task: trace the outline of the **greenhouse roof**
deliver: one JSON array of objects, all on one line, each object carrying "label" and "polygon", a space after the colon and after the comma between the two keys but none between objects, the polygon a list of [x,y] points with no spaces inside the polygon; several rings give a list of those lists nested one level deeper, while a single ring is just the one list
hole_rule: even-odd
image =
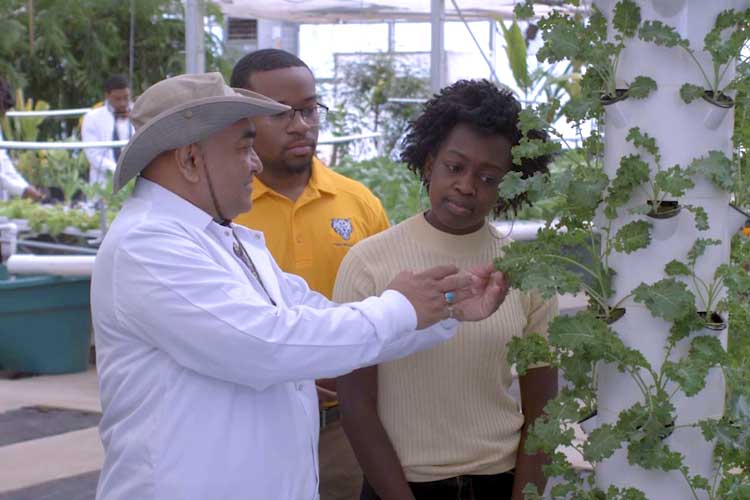
[{"label": "greenhouse roof", "polygon": [[[225,14],[234,17],[277,19],[300,23],[332,23],[344,21],[420,20],[429,20],[430,14],[431,0],[253,0],[215,0]],[[497,16],[511,18],[516,0],[454,0],[465,19],[485,19]],[[445,16],[450,19],[458,18],[457,12],[451,0],[445,0]],[[553,7],[535,5],[536,15],[543,15]],[[550,4],[563,3],[550,1]]]}]

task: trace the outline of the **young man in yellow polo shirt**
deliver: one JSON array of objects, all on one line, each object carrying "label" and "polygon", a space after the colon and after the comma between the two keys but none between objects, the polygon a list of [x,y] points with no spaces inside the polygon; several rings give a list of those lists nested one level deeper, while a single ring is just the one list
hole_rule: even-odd
[{"label": "young man in yellow polo shirt", "polygon": [[[276,49],[266,49],[247,54],[234,66],[230,86],[256,91],[293,108],[282,114],[256,119],[255,150],[263,164],[263,171],[255,177],[252,194],[253,210],[237,217],[234,222],[264,232],[267,247],[283,270],[303,277],[311,288],[330,298],[339,266],[347,251],[356,243],[387,228],[389,223],[381,203],[364,185],[334,172],[314,157],[320,124],[324,122],[327,108],[318,101],[313,73],[304,62],[292,54]],[[320,500],[350,500],[359,497],[362,480],[361,472],[339,422],[326,423],[320,434]],[[331,381],[319,381],[319,393],[322,406],[336,401],[335,388]]]}]

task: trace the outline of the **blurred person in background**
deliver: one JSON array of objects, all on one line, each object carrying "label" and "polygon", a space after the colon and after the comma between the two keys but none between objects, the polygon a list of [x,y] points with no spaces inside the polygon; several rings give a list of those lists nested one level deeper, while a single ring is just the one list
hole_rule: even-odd
[{"label": "blurred person in background", "polygon": [[[0,149],[0,200],[6,200],[12,197],[19,197],[31,199],[37,201],[42,200],[42,195],[35,187],[30,185],[17,171],[10,157],[5,149]],[[14,106],[13,92],[8,82],[0,77],[0,120],[4,117],[7,111]],[[4,140],[2,133],[2,128],[0,128],[0,141]]]},{"label": "blurred person in background", "polygon": [[[81,133],[83,142],[103,142],[129,140],[133,134],[133,129],[129,116],[132,105],[130,99],[130,87],[127,78],[122,75],[113,75],[105,81],[104,87],[105,95],[105,100],[103,105],[92,109],[83,117]],[[122,148],[118,147],[86,148],[84,152],[89,162],[89,183],[106,185],[109,177],[114,171]]]}]

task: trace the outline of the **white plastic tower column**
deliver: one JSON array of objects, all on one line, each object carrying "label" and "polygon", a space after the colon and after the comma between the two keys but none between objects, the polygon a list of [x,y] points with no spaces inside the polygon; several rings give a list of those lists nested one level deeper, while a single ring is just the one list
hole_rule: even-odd
[{"label": "white plastic tower column", "polygon": [[[682,49],[661,47],[634,38],[626,41],[617,75],[617,81],[631,82],[638,75],[648,76],[657,81],[658,90],[644,100],[628,99],[607,107],[605,131],[605,172],[613,179],[622,156],[637,152],[625,139],[629,129],[636,126],[656,139],[665,169],[676,164],[686,167],[693,159],[707,155],[710,150],[722,151],[731,158],[732,151],[733,109],[723,110],[701,99],[686,105],[679,96],[679,89],[685,82],[705,86],[698,68]],[[679,203],[703,206],[708,213],[710,230],[696,231],[692,215],[684,210],[674,219],[663,221],[628,214],[628,209],[646,203],[644,195],[637,193],[614,222],[614,230],[633,220],[644,219],[654,224],[653,239],[649,247],[629,255],[616,253],[609,261],[616,272],[614,302],[627,295],[642,282],[649,284],[665,278],[664,265],[672,259],[685,260],[689,250],[697,238],[715,238],[724,242],[719,246],[710,247],[697,263],[697,275],[709,282],[717,266],[729,260],[730,235],[737,228],[729,223],[728,210],[729,194],[718,190],[704,178],[696,177],[694,186]],[[659,20],[673,27],[690,42],[706,71],[713,71],[709,55],[702,51],[704,36],[712,27],[718,13],[725,9],[746,7],[746,0],[635,0],[641,9],[641,20]],[[626,449],[621,449],[597,468],[597,485],[605,491],[609,485],[636,487],[653,500],[694,498],[684,478],[677,472],[649,471],[628,464]],[[627,346],[641,351],[656,370],[660,370],[670,326],[667,322],[653,317],[643,305],[627,299],[625,316],[611,326]],[[619,413],[641,399],[641,394],[628,375],[621,373],[610,365],[600,368],[598,388],[598,424],[615,423]],[[673,400],[676,408],[676,426],[723,414],[725,387],[722,373],[716,369],[710,372],[705,389],[689,399],[680,391]],[[692,474],[713,478],[713,446],[704,440],[699,430],[679,428],[665,440],[673,450],[681,453]],[[687,355],[690,340],[696,335],[718,335],[725,348],[727,331],[719,332],[699,332],[678,344],[672,359]],[[610,21],[616,0],[593,0]],[[726,82],[734,77],[734,67],[725,76]],[[656,166],[650,161],[653,176]]]}]

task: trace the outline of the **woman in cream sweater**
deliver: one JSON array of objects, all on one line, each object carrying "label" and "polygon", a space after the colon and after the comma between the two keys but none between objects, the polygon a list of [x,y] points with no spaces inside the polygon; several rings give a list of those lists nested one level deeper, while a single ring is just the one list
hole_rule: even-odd
[{"label": "woman in cream sweater", "polygon": [[[552,367],[536,367],[520,378],[522,414],[508,390],[512,380],[506,345],[513,336],[546,332],[548,322],[557,312],[556,300],[544,301],[539,295],[512,290],[496,313],[481,322],[461,324],[459,333],[448,343],[407,358],[359,370],[337,380],[344,427],[365,475],[361,500],[485,500],[522,499],[521,489],[530,481],[542,490],[545,482],[541,469],[545,456],[530,456],[521,452],[527,429],[557,390],[557,373]],[[337,302],[356,300],[381,292],[399,269],[421,270],[439,264],[454,264],[464,269],[494,260],[507,242],[487,221],[489,215],[506,209],[519,200],[499,200],[498,186],[506,172],[519,169],[526,176],[545,170],[548,158],[538,158],[518,166],[512,164],[511,148],[519,142],[518,117],[521,107],[511,93],[485,80],[456,82],[427,102],[423,112],[411,125],[401,158],[427,186],[431,206],[428,210],[359,243],[349,251],[339,270],[333,296]]]}]

